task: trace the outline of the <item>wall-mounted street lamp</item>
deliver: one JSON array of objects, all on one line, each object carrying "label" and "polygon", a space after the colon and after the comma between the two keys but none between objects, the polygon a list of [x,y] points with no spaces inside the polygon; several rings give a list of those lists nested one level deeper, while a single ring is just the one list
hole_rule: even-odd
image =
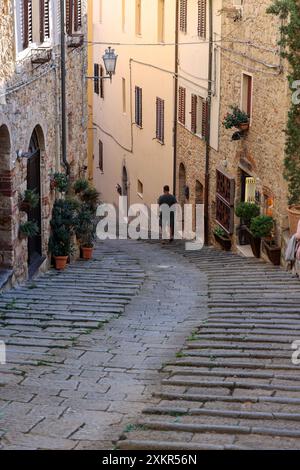
[{"label": "wall-mounted street lamp", "polygon": [[105,54],[102,57],[107,75],[108,76],[97,76],[87,77],[87,79],[97,80],[110,79],[111,82],[112,80],[112,76],[115,74],[117,61],[118,56],[115,54],[115,50],[110,47],[107,47],[109,48],[105,50]]}]

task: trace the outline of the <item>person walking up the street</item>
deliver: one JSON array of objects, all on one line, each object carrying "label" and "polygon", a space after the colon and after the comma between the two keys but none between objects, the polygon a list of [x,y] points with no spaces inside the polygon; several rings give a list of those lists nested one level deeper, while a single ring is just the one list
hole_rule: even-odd
[{"label": "person walking up the street", "polygon": [[166,219],[163,215],[163,210],[161,206],[166,205],[170,208],[177,203],[176,197],[170,193],[170,189],[168,185],[165,185],[163,189],[163,194],[159,197],[158,202],[158,204],[160,208],[160,223],[159,223],[162,236],[163,237],[165,232],[166,232],[167,225],[169,225],[169,229],[170,235],[169,240],[170,244],[173,241],[174,237],[175,217],[174,210],[170,210],[170,216],[169,220],[164,220]]}]

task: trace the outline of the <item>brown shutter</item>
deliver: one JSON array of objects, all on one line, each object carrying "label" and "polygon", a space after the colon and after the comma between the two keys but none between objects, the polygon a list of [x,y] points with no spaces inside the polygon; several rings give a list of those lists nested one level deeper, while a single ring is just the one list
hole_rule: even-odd
[{"label": "brown shutter", "polygon": [[181,124],[185,125],[185,116],[186,112],[185,108],[186,102],[186,89],[182,87],[179,87],[179,106],[178,119]]},{"label": "brown shutter", "polygon": [[207,134],[208,126],[207,128],[208,112],[208,102],[204,100],[203,99],[202,108],[202,136],[205,140],[207,138]]},{"label": "brown shutter", "polygon": [[99,167],[100,171],[103,171],[103,143],[100,139],[99,141]]},{"label": "brown shutter", "polygon": [[23,48],[26,49],[32,41],[32,0],[23,0]]},{"label": "brown shutter", "polygon": [[164,141],[164,100],[161,99],[157,97],[156,100],[156,137],[159,141],[163,143]]},{"label": "brown shutter", "polygon": [[45,39],[45,21],[44,23],[45,17],[45,0],[40,0],[39,3],[40,8],[39,9],[39,13],[40,19],[39,17],[40,23],[40,43],[43,43]]},{"label": "brown shutter", "polygon": [[73,0],[66,0],[66,31],[68,35],[72,35],[73,31]]},{"label": "brown shutter", "polygon": [[99,64],[94,64],[94,92],[99,95]]},{"label": "brown shutter", "polygon": [[135,120],[136,124],[140,127],[142,127],[143,119],[142,100],[142,88],[136,86],[135,89]]},{"label": "brown shutter", "polygon": [[50,4],[49,6],[50,0],[44,0],[45,4],[44,11],[44,37],[46,38],[50,38]]},{"label": "brown shutter", "polygon": [[180,31],[185,32],[186,34],[187,28],[187,0],[180,0]]},{"label": "brown shutter", "polygon": [[226,230],[227,233],[232,234],[234,227],[234,211],[235,189],[235,179],[218,170],[216,172],[216,220],[221,227]]},{"label": "brown shutter", "polygon": [[80,29],[82,25],[82,0],[77,0],[77,14],[78,28]]},{"label": "brown shutter", "polygon": [[207,1],[205,0],[198,0],[198,36],[204,38],[206,38],[206,19]]},{"label": "brown shutter", "polygon": [[104,78],[103,80],[104,73],[104,69],[102,65],[100,65],[100,97],[104,99]]},{"label": "brown shutter", "polygon": [[192,93],[191,100],[191,129],[192,133],[196,134],[197,132],[197,96],[193,94]]}]

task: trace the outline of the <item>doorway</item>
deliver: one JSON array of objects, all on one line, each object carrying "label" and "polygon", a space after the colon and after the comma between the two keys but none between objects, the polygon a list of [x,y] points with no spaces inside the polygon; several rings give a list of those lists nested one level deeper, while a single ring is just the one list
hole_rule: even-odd
[{"label": "doorway", "polygon": [[42,255],[42,241],[41,230],[42,226],[41,221],[41,179],[40,156],[40,149],[38,137],[36,130],[34,130],[30,140],[29,149],[30,156],[27,163],[27,190],[34,190],[39,196],[39,204],[34,208],[29,209],[28,214],[28,220],[36,223],[39,229],[39,233],[32,237],[28,238],[28,262],[29,278],[33,275],[41,263]]}]

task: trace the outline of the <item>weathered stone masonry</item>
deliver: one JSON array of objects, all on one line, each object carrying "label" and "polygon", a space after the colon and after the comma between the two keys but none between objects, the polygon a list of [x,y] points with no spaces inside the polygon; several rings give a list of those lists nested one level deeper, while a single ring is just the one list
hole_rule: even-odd
[{"label": "weathered stone masonry", "polygon": [[[16,52],[16,41],[13,9],[11,0],[1,1],[0,44],[0,95],[5,95],[0,98],[0,270],[7,269],[12,270],[12,283],[25,279],[28,275],[28,259],[27,240],[19,240],[19,225],[27,219],[27,215],[19,210],[19,196],[27,187],[27,158],[16,159],[18,151],[28,152],[33,133],[37,138],[40,155],[42,256],[47,258],[42,268],[48,267],[47,257],[50,219],[55,193],[50,190],[50,172],[62,171],[60,142],[61,138],[60,85],[60,46],[54,43],[51,49],[51,58],[47,63],[37,66],[31,62],[31,50],[19,61]],[[87,117],[86,94],[86,48],[84,44],[78,47],[67,47],[67,55],[66,66],[68,134],[68,159],[71,165],[71,177],[75,179],[79,174],[84,175],[86,163],[86,139]],[[82,34],[86,33],[86,1],[82,5]]]}]

